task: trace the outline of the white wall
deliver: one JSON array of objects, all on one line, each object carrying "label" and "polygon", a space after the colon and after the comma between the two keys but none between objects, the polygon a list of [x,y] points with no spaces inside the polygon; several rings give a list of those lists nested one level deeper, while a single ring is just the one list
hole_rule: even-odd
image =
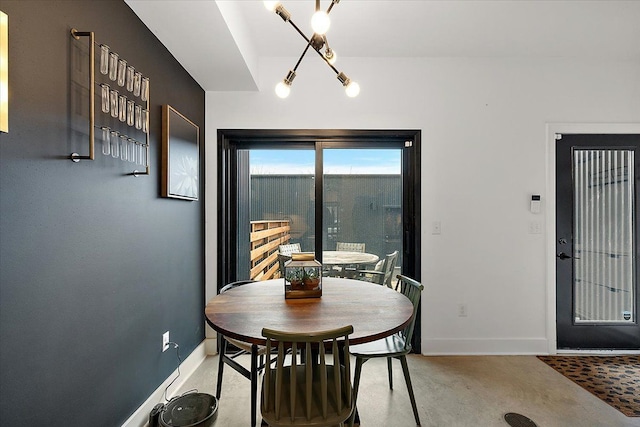
[{"label": "white wall", "polygon": [[[216,264],[216,129],[247,128],[422,129],[422,281],[425,285],[422,316],[422,351],[426,354],[544,353],[555,350],[554,309],[549,293],[555,286],[547,281],[548,241],[553,239],[553,224],[546,221],[547,185],[547,123],[621,123],[640,122],[640,61],[612,63],[593,60],[496,58],[385,59],[344,58],[340,63],[341,70],[362,85],[360,97],[348,100],[331,70],[311,55],[301,64],[289,99],[277,99],[272,88],[296,62],[293,57],[259,63],[259,92],[206,92],[206,134],[207,299],[215,294]],[[536,215],[529,212],[530,195],[542,194],[543,212]],[[541,221],[544,234],[528,234],[529,222]],[[431,222],[442,221],[442,235],[431,235]],[[468,317],[457,317],[458,303],[468,304]]]}]

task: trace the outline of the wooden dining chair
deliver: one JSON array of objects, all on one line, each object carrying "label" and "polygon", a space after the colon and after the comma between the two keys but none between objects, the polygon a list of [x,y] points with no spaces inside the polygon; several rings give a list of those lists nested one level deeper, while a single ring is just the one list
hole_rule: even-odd
[{"label": "wooden dining chair", "polygon": [[[397,333],[386,338],[371,342],[352,346],[350,350],[352,355],[356,357],[356,364],[354,380],[354,398],[357,399],[362,367],[365,362],[374,358],[387,358],[389,386],[393,390],[392,363],[392,357],[400,360],[416,423],[419,427],[420,421],[407,363],[406,355],[410,353],[412,348],[411,344],[417,312],[423,287],[420,283],[408,277],[399,274],[397,277],[401,293],[405,295],[413,303],[413,313],[410,322],[404,329]],[[350,420],[350,427],[354,425],[355,413]]]},{"label": "wooden dining chair", "polygon": [[387,255],[380,265],[380,261],[373,270],[358,270],[354,273],[356,279],[384,285],[390,288],[395,289],[392,283],[393,279],[393,274],[398,261],[399,251],[395,251]]},{"label": "wooden dining chair", "polygon": [[[231,338],[218,333],[219,352],[218,371],[216,393],[216,398],[220,400],[224,365],[226,364],[251,381],[251,427],[256,426],[257,401],[258,377],[261,370],[264,369],[264,362],[267,351],[266,347],[248,343]],[[256,282],[253,280],[246,280],[231,283],[225,286],[220,290],[220,294],[234,288]],[[250,368],[248,369],[236,360],[240,355],[250,355]],[[226,354],[228,344],[231,344],[239,350],[230,355]]]},{"label": "wooden dining chair", "polygon": [[[355,403],[351,385],[349,350],[349,334],[353,333],[353,327],[349,325],[336,329],[311,333],[297,332],[285,332],[264,328],[261,333],[267,340],[266,346],[270,350],[277,350],[275,368],[267,368],[264,374],[261,399],[261,411],[263,420],[270,426],[312,426],[316,427],[342,425],[351,416]],[[285,366],[286,350],[290,345],[294,354],[301,350],[305,357],[304,363],[299,365],[294,357],[290,365]],[[331,349],[333,356],[332,363],[327,363],[326,347]],[[343,353],[344,366],[340,362],[340,351]],[[317,359],[312,360],[312,354],[317,354]]]}]

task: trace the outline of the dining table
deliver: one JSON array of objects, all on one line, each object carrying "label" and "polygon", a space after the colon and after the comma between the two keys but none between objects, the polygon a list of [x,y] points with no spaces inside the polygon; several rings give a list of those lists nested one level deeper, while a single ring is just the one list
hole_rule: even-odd
[{"label": "dining table", "polygon": [[[206,322],[215,330],[225,336],[252,344],[252,352],[256,352],[259,345],[266,345],[266,340],[262,335],[262,329],[267,328],[290,332],[313,332],[334,329],[347,325],[353,325],[353,332],[349,337],[350,345],[366,343],[387,337],[403,329],[412,320],[413,306],[409,299],[402,294],[384,286],[356,280],[341,278],[323,277],[322,282],[322,296],[314,298],[285,299],[284,279],[273,279],[251,283],[231,289],[212,298],[205,307]],[[254,397],[258,390],[252,390]]]},{"label": "dining table", "polygon": [[364,252],[348,251],[322,251],[322,261],[323,265],[341,266],[350,265],[364,265],[375,264],[379,259],[378,255]]}]

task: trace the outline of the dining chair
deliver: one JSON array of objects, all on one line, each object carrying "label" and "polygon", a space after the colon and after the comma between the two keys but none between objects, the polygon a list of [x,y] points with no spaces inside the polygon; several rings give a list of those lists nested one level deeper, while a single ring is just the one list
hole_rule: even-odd
[{"label": "dining chair", "polygon": [[[263,379],[261,401],[261,411],[263,420],[270,426],[313,426],[317,427],[341,425],[351,417],[355,403],[351,382],[349,350],[349,337],[354,328],[350,325],[335,329],[317,332],[285,332],[264,328],[261,333],[267,340],[266,345],[269,350],[277,349],[275,368],[266,368]],[[304,363],[299,364],[294,357],[290,365],[285,366],[286,350],[290,345],[294,354],[300,349],[305,356]],[[327,363],[326,348],[332,349],[333,363]],[[342,351],[344,366],[340,362],[340,351]]]},{"label": "dining chair", "polygon": [[365,252],[365,243],[361,243],[341,242],[337,242],[336,245],[336,250],[339,251],[360,252],[363,253]]},{"label": "dining chair", "polygon": [[376,265],[373,270],[357,270],[355,273],[355,278],[359,280],[367,281],[381,285],[385,285],[390,288],[397,289],[397,283],[395,288],[392,283],[393,279],[393,274],[399,257],[399,253],[397,250],[392,253],[386,255],[384,260],[379,261]]},{"label": "dining chair", "polygon": [[[412,348],[411,344],[417,312],[420,300],[421,293],[424,288],[420,283],[408,277],[399,274],[397,277],[401,293],[407,297],[413,303],[413,313],[409,324],[402,330],[397,333],[386,338],[367,343],[350,346],[350,352],[356,359],[356,363],[354,381],[354,399],[357,399],[362,367],[365,362],[374,358],[387,358],[389,386],[393,390],[392,364],[392,357],[400,360],[416,423],[419,427],[420,422],[406,357],[410,352]],[[350,420],[350,427],[354,425],[355,413]]]},{"label": "dining chair", "polygon": [[[264,359],[267,352],[266,347],[248,343],[231,338],[218,333],[219,353],[216,394],[216,398],[220,400],[224,365],[226,364],[251,381],[251,427],[256,426],[257,401],[258,376],[261,370],[264,369]],[[220,294],[234,288],[256,282],[253,280],[245,280],[231,283],[226,285],[220,290]],[[235,359],[242,355],[250,354],[250,370],[242,365]],[[238,350],[230,355],[226,354],[228,344],[235,346]]]}]

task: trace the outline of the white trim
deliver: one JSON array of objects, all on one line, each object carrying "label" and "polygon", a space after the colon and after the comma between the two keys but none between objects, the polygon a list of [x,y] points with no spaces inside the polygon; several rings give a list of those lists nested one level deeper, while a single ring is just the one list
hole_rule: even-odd
[{"label": "white trim", "polygon": [[[165,389],[171,382],[175,378],[178,373],[177,368],[149,397],[122,425],[122,427],[138,427],[147,426],[148,422],[149,414],[155,405],[160,402],[164,402],[164,393]],[[172,386],[172,390],[178,390],[200,365],[206,357],[205,346],[205,340],[196,347],[196,349],[180,364],[180,376]]]},{"label": "white trim", "polygon": [[589,350],[567,350],[559,349],[556,354],[571,355],[579,355],[583,356],[590,355],[596,355],[601,356],[605,355],[609,356],[628,355],[640,355],[640,350],[599,350],[595,349]]},{"label": "white trim", "polygon": [[546,187],[547,201],[546,205],[547,243],[546,249],[547,271],[547,328],[548,354],[563,353],[557,349],[556,328],[556,275],[555,238],[556,234],[555,177],[555,152],[556,134],[640,134],[640,123],[546,123],[546,151],[547,183]]},{"label": "white trim", "polygon": [[217,339],[214,337],[211,338],[207,337],[204,342],[206,355],[211,356],[216,355],[218,354],[217,345]]},{"label": "white trim", "polygon": [[427,339],[422,341],[422,354],[426,356],[431,355],[535,355],[540,355],[547,354],[548,343],[546,339],[542,338],[514,338],[510,339]]}]

